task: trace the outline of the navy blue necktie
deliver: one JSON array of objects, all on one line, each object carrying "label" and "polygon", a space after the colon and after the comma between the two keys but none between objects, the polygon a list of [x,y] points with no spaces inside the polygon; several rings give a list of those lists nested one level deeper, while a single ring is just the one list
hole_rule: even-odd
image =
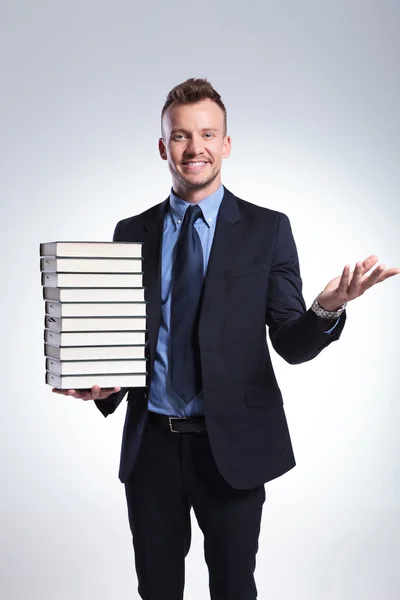
[{"label": "navy blue necktie", "polygon": [[171,305],[171,330],[170,334],[171,352],[170,360],[171,368],[171,386],[186,403],[191,400],[202,390],[202,383],[199,346],[198,341],[198,319],[204,276],[203,253],[200,238],[194,226],[195,221],[203,215],[201,209],[197,204],[187,208],[178,239],[174,264],[174,269]]}]

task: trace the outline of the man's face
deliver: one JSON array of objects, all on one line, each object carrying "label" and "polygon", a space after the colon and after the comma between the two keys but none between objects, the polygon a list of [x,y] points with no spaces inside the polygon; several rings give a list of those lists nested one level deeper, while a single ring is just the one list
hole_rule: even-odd
[{"label": "man's face", "polygon": [[159,142],[160,154],[163,159],[168,161],[168,166],[172,176],[174,188],[177,193],[212,188],[217,189],[221,182],[221,169],[222,159],[229,156],[231,145],[230,137],[224,135],[224,114],[220,107],[213,101],[207,99],[193,104],[181,105],[172,104],[167,110],[163,119],[163,137]]}]

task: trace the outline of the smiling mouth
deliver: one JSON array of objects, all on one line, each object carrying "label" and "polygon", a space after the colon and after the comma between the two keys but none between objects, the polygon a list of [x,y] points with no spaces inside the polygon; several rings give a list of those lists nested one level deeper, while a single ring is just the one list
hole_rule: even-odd
[{"label": "smiling mouth", "polygon": [[183,162],[182,164],[184,168],[192,170],[202,169],[204,167],[208,164],[208,161],[186,161],[188,162]]}]

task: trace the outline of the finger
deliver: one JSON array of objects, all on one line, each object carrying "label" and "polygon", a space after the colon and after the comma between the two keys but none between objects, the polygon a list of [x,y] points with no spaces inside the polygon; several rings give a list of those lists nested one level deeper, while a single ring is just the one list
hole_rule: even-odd
[{"label": "finger", "polygon": [[101,390],[100,391],[100,386],[96,385],[93,385],[91,389],[91,395],[92,399],[97,399],[99,395]]},{"label": "finger", "polygon": [[99,397],[100,397],[104,394],[108,395],[119,392],[121,389],[121,387],[116,387],[112,388],[101,388],[100,391]]},{"label": "finger", "polygon": [[52,388],[52,392],[63,395],[73,395],[74,392],[75,394],[75,390],[69,390],[56,388]]},{"label": "finger", "polygon": [[66,395],[71,396],[75,398],[81,398],[82,390],[76,389],[68,389]]},{"label": "finger", "polygon": [[91,399],[91,390],[85,389],[71,389],[67,390],[67,395],[78,399],[82,399],[86,400],[87,399]]},{"label": "finger", "polygon": [[375,268],[373,272],[367,277],[367,276],[364,277],[360,288],[361,292],[360,295],[377,283],[379,279],[384,272],[385,270],[385,266],[383,265],[379,265],[379,266]]},{"label": "finger", "polygon": [[112,394],[120,391],[122,387],[106,388],[100,388],[97,384],[90,389],[82,389],[78,390],[72,389],[66,389],[52,388],[52,392],[60,394],[65,395],[84,400],[93,400],[98,399],[105,398]]},{"label": "finger", "polygon": [[382,272],[379,276],[376,283],[379,283],[387,279],[396,275],[400,274],[400,268],[389,268]]},{"label": "finger", "polygon": [[378,257],[376,255],[372,255],[368,257],[362,262],[363,270],[363,274],[364,274],[370,270],[373,266],[375,266],[378,261]]},{"label": "finger", "polygon": [[111,395],[120,391],[121,388],[119,387],[115,387],[113,388],[102,388],[100,391],[100,393],[97,399],[105,399],[109,397]]},{"label": "finger", "polygon": [[62,392],[61,393],[66,396],[70,396],[76,398],[80,398],[80,391],[78,390],[68,389],[70,390],[62,390]]},{"label": "finger", "polygon": [[369,283],[371,280],[371,285],[374,285],[385,271],[385,265],[382,264],[377,267],[374,270],[367,279]]},{"label": "finger", "polygon": [[89,400],[93,400],[93,388],[82,388],[78,390],[77,391],[77,397],[85,401]]},{"label": "finger", "polygon": [[83,400],[94,400],[106,398],[113,393],[120,391],[121,388],[117,387],[111,388],[101,388],[97,385],[95,385],[89,390],[85,391],[85,393],[81,396]]},{"label": "finger", "polygon": [[359,294],[363,276],[365,272],[364,262],[357,262],[347,291],[350,299],[357,297]]},{"label": "finger", "polygon": [[341,278],[338,285],[337,292],[339,297],[346,297],[350,279],[350,265],[346,265],[343,270],[342,273]]}]

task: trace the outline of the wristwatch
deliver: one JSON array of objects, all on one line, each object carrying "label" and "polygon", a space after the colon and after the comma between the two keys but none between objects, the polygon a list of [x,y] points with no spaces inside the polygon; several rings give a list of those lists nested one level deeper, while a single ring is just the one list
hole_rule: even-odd
[{"label": "wristwatch", "polygon": [[328,311],[323,308],[319,303],[317,299],[315,299],[311,307],[311,309],[314,313],[323,318],[330,319],[337,319],[344,311],[347,305],[347,302],[341,305],[337,310],[333,311]]}]

